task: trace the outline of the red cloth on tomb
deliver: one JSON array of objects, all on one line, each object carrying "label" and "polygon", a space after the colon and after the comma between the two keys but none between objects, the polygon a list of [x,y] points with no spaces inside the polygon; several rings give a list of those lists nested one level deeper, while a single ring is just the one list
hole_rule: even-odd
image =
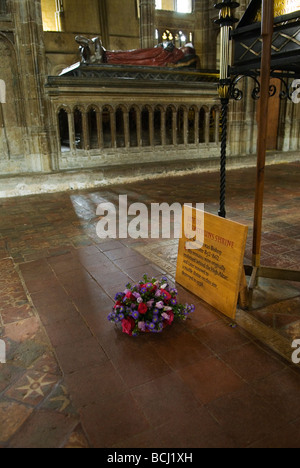
[{"label": "red cloth on tomb", "polygon": [[159,47],[155,48],[141,49],[126,51],[105,51],[106,63],[111,64],[145,66],[152,66],[165,67],[169,64],[176,64],[185,57],[185,53],[181,49],[175,48],[171,51],[167,51],[163,47]]}]

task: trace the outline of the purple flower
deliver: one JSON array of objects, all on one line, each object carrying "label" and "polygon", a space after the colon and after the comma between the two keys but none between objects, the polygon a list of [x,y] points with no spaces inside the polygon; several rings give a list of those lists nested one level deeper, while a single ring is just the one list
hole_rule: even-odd
[{"label": "purple flower", "polygon": [[132,293],[135,298],[138,299],[142,296],[137,292],[134,292]]},{"label": "purple flower", "polygon": [[143,301],[143,300],[141,297],[137,299],[137,301],[140,305]]},{"label": "purple flower", "polygon": [[137,311],[135,311],[131,313],[131,315],[136,321],[139,317],[139,312]]},{"label": "purple flower", "polygon": [[165,305],[163,301],[158,302],[156,304],[156,308],[160,309],[164,308]]},{"label": "purple flower", "polygon": [[160,312],[161,311],[157,308],[156,307],[153,311],[153,315],[158,315]]},{"label": "purple flower", "polygon": [[170,303],[173,307],[174,306],[177,304],[177,300],[174,298],[173,297],[170,301]]},{"label": "purple flower", "polygon": [[158,289],[155,294],[155,297],[160,297],[161,295],[161,291],[162,290]]},{"label": "purple flower", "polygon": [[147,302],[147,306],[149,310],[153,305],[154,301],[154,300],[155,299],[151,299],[151,300]]},{"label": "purple flower", "polygon": [[118,293],[117,293],[115,297],[115,301],[117,301],[121,299],[122,299],[124,294],[120,292]]},{"label": "purple flower", "polygon": [[162,313],[162,316],[165,320],[169,320],[170,318],[170,317],[167,313],[163,312],[165,313]]},{"label": "purple flower", "polygon": [[154,324],[156,323],[151,322],[147,322],[147,328],[150,330],[154,330],[156,325]]}]

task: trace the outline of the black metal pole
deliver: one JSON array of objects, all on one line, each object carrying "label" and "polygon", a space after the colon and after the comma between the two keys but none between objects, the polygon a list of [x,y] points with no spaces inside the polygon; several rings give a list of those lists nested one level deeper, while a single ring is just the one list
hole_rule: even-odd
[{"label": "black metal pole", "polygon": [[221,149],[220,172],[220,208],[218,214],[221,217],[226,218],[226,171],[227,153],[226,155],[227,149],[227,126],[228,110],[229,98],[222,98],[221,101],[222,106],[221,115],[222,134],[221,137]]},{"label": "black metal pole", "polygon": [[234,23],[238,21],[233,16],[233,10],[240,6],[237,2],[230,0],[223,0],[222,3],[215,4],[214,7],[220,10],[219,19],[214,22],[220,25],[221,31],[220,69],[219,96],[221,101],[222,111],[222,125],[221,148],[220,171],[220,201],[219,216],[225,218],[226,216],[226,169],[227,133],[228,109],[230,93],[230,73],[229,69],[230,61],[230,32]]}]

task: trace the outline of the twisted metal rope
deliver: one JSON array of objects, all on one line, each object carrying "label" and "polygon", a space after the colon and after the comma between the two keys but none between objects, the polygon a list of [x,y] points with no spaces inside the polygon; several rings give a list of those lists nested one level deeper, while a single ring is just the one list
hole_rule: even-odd
[{"label": "twisted metal rope", "polygon": [[221,149],[221,157],[220,180],[220,205],[219,216],[225,218],[226,216],[226,210],[225,206],[226,200],[226,160],[227,138],[227,125],[228,111],[228,107],[229,99],[221,99],[222,107],[222,116],[221,120],[222,124]]}]

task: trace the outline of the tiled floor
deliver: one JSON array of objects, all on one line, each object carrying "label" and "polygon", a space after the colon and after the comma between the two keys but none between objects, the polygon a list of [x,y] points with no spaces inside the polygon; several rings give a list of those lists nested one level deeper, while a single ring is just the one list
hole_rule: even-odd
[{"label": "tiled floor", "polygon": [[[0,337],[7,344],[7,364],[0,364],[0,447],[124,447],[141,448],[236,447],[299,447],[300,397],[300,369],[275,353],[266,345],[179,287],[179,300],[195,303],[196,311],[187,322],[174,325],[158,335],[147,334],[136,338],[127,337],[107,321],[115,293],[129,281],[138,281],[145,272],[158,276],[172,273],[135,250],[158,241],[125,239],[101,241],[96,234],[96,206],[103,201],[117,203],[119,194],[128,194],[128,202],[205,202],[207,211],[216,213],[218,209],[218,175],[212,173],[179,178],[172,178],[77,193],[66,193],[0,200]],[[263,262],[267,265],[298,269],[300,245],[299,197],[299,164],[267,167],[263,245]],[[253,311],[258,319],[291,339],[297,336],[300,317],[299,302],[299,284],[278,285],[257,291],[256,301],[264,306]],[[246,257],[250,257],[255,171],[233,171],[228,174],[228,217],[250,226]],[[174,262],[174,250],[166,249],[166,264]],[[281,302],[281,293],[289,295]]]}]

